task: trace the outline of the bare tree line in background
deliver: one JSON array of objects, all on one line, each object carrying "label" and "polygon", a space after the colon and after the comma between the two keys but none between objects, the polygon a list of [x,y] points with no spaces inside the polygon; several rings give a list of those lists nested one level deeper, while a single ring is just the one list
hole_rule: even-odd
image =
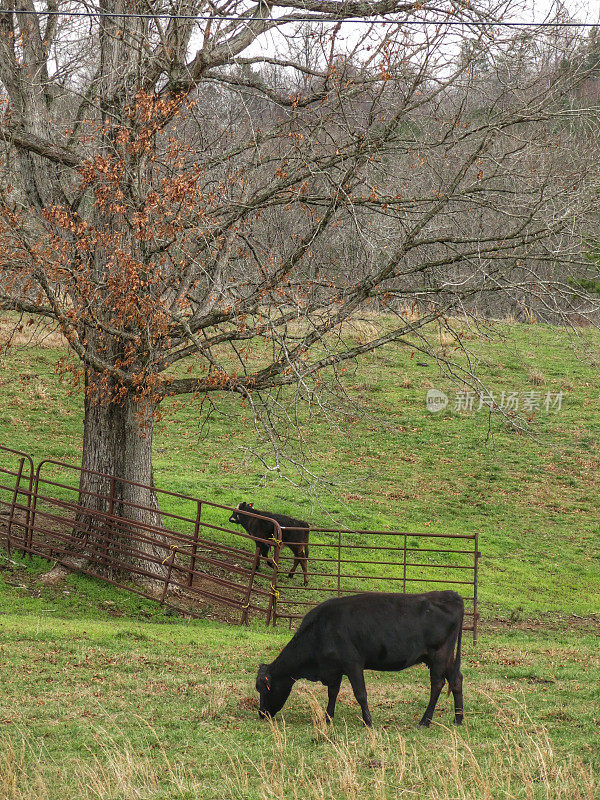
[{"label": "bare tree line in background", "polygon": [[[598,155],[598,39],[571,32],[536,30],[503,32],[492,23],[511,17],[516,5],[508,0],[454,6],[443,13],[428,2],[337,3],[330,0],[281,0],[275,3],[226,2],[218,7],[200,2],[148,3],[102,0],[96,18],[27,14],[41,7],[26,0],[0,18],[0,79],[3,89],[3,188],[0,212],[0,302],[4,308],[40,315],[63,332],[73,357],[62,364],[84,390],[83,467],[151,485],[152,426],[163,398],[189,394],[208,399],[232,392],[251,405],[275,454],[273,469],[280,470],[278,442],[300,403],[318,403],[342,366],[388,342],[431,350],[436,326],[451,327],[455,315],[596,322]],[[386,322],[358,339],[347,334],[349,322],[370,311],[386,312]],[[345,18],[380,13],[397,20],[395,25],[344,25]],[[149,506],[152,493],[124,484],[123,500]],[[103,480],[85,472],[81,489],[102,492]],[[202,23],[160,14],[204,15]],[[59,6],[62,11],[88,8],[73,1]],[[464,29],[448,28],[446,21],[464,20]],[[437,21],[411,28],[405,22]]]}]

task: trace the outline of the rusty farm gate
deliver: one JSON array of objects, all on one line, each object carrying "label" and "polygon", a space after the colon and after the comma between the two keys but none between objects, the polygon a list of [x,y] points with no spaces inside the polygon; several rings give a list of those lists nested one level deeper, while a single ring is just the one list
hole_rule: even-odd
[{"label": "rusty farm gate", "polygon": [[[0,445],[0,543],[9,551],[36,555],[106,581],[193,616],[205,616],[207,604],[229,609],[230,618],[246,624],[251,618],[262,618],[268,625],[287,620],[290,626],[313,606],[327,598],[365,591],[417,592],[453,588],[465,598],[465,629],[477,636],[478,534],[452,534],[310,528],[309,586],[302,585],[300,569],[292,580],[287,578],[295,554],[283,544],[284,532],[277,524],[270,540],[273,568],[262,562],[258,569],[255,540],[242,529],[228,522],[232,507],[161,489],[155,489],[161,510],[153,525],[131,518],[156,509],[129,503],[121,499],[122,478],[104,475],[107,493],[83,497],[79,487],[82,468],[49,458],[36,464],[29,455]],[[90,510],[90,501],[106,510]]]}]

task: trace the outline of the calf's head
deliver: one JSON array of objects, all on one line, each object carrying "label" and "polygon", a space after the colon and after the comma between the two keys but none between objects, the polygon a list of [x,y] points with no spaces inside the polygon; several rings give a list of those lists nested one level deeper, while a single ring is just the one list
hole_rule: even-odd
[{"label": "calf's head", "polygon": [[291,678],[274,678],[270,675],[267,664],[260,664],[258,670],[256,682],[256,689],[259,694],[259,717],[263,719],[274,718],[277,713],[284,705],[291,691],[293,685],[295,681]]},{"label": "calf's head", "polygon": [[239,524],[243,524],[244,521],[248,520],[248,516],[237,512],[248,511],[252,512],[253,507],[252,503],[241,502],[232,513],[229,519],[229,523]]}]

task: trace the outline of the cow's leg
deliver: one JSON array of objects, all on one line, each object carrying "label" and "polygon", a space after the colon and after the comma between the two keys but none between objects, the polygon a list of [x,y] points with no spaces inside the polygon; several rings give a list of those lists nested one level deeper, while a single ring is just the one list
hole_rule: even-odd
[{"label": "cow's leg", "polygon": [[448,678],[449,686],[454,698],[454,707],[455,711],[454,724],[459,726],[463,721],[463,690],[462,692],[463,677],[461,672],[457,671],[455,674]]},{"label": "cow's leg", "polygon": [[364,724],[368,727],[372,727],[372,720],[367,701],[367,695],[364,677],[364,673],[362,668],[357,666],[350,669],[347,673],[356,699],[361,708]]},{"label": "cow's leg", "polygon": [[423,716],[419,723],[420,726],[428,727],[431,722],[436,704],[444,684],[445,680],[443,670],[436,664],[430,666],[430,677],[431,685],[430,700]]},{"label": "cow's leg", "polygon": [[329,723],[333,721],[336,702],[339,693],[342,677],[341,672],[338,677],[328,684],[328,703],[326,711],[326,721]]}]

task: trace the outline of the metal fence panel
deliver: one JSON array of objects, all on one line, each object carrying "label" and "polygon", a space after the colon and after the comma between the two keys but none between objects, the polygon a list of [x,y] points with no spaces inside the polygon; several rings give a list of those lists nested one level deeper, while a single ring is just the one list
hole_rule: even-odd
[{"label": "metal fence panel", "polygon": [[[422,592],[454,587],[465,598],[465,627],[477,638],[478,535],[310,528],[309,586],[290,582],[286,575],[295,555],[285,542],[286,529],[275,523],[272,537],[262,540],[223,524],[234,509],[199,498],[151,487],[160,500],[160,510],[118,499],[118,505],[130,511],[158,513],[159,524],[150,524],[121,513],[116,501],[123,478],[93,473],[106,478],[110,488],[107,494],[80,491],[81,467],[51,459],[41,460],[36,469],[30,456],[0,445],[0,540],[8,549],[35,554],[155,600],[192,616],[200,616],[198,601],[217,603],[239,613],[239,622],[246,624],[253,615],[263,617],[268,625],[285,618],[290,626],[312,607],[328,598],[366,591]],[[272,570],[260,571],[257,541],[271,545]],[[89,509],[90,496],[106,510]]]}]

